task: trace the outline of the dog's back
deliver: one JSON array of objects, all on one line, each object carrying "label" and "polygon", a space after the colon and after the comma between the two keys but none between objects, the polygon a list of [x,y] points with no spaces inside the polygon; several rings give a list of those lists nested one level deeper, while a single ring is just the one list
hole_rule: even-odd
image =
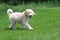
[{"label": "dog's back", "polygon": [[9,15],[9,20],[12,20],[19,21],[23,19],[22,17],[23,13],[19,12],[13,12],[12,9],[8,9],[7,11],[8,17]]}]

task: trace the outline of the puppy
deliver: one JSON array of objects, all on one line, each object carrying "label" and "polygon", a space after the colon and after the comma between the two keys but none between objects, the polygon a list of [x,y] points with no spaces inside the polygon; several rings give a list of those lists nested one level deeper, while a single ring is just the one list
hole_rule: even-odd
[{"label": "puppy", "polygon": [[21,12],[13,12],[12,9],[8,9],[7,12],[7,13],[9,17],[10,23],[9,28],[12,29],[16,29],[15,25],[17,24],[15,23],[22,23],[20,24],[24,27],[22,28],[26,28],[30,30],[33,30],[33,28],[29,25],[28,20],[29,19],[33,17],[33,15],[36,15],[32,9],[26,9],[25,11]]}]

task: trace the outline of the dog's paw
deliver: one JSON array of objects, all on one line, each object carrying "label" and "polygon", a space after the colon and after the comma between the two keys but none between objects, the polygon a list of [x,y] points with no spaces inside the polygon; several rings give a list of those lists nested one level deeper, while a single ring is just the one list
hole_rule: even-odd
[{"label": "dog's paw", "polygon": [[12,28],[8,28],[11,30],[12,30]]},{"label": "dog's paw", "polygon": [[27,29],[29,30],[33,30],[33,28],[29,28],[31,29]]}]

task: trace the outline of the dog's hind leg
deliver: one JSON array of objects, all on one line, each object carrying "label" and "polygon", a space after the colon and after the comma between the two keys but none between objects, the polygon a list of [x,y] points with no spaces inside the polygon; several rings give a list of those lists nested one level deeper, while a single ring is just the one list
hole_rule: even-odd
[{"label": "dog's hind leg", "polygon": [[9,29],[16,29],[15,25],[16,23],[15,22],[11,22],[9,26]]}]

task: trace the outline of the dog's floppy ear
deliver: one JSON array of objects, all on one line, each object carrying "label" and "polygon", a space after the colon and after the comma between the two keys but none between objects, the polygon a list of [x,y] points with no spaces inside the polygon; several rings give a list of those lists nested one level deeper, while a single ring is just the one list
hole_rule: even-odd
[{"label": "dog's floppy ear", "polygon": [[35,12],[31,9],[30,9],[34,16],[35,14],[36,16]]},{"label": "dog's floppy ear", "polygon": [[24,15],[27,16],[28,16],[28,15],[27,11],[24,11]]},{"label": "dog's floppy ear", "polygon": [[33,14],[34,15],[36,15],[34,11]]}]

